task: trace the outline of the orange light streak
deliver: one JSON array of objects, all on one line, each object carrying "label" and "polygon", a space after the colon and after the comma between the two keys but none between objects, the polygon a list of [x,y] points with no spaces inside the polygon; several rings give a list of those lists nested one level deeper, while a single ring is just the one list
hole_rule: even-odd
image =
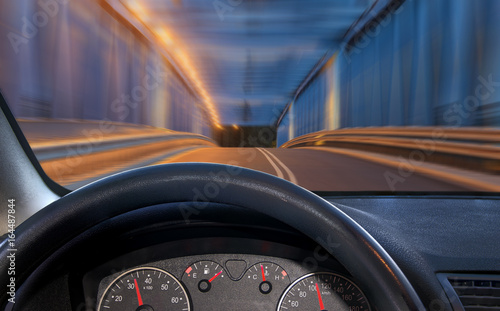
[{"label": "orange light streak", "polygon": [[[184,50],[179,40],[178,41],[170,30],[164,27],[163,27],[152,30],[156,37],[165,49],[170,52],[173,57],[179,64],[195,87],[205,105],[214,126],[221,129],[220,120],[215,105],[205,88],[203,82],[191,61],[191,59]],[[144,24],[148,16],[148,10],[137,0],[132,0],[127,2],[127,6],[129,9],[136,17],[140,21]]]}]

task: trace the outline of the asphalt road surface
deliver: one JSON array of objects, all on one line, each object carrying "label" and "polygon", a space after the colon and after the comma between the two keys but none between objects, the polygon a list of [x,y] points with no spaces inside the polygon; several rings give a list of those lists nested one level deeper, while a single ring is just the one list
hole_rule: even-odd
[{"label": "asphalt road surface", "polygon": [[416,173],[400,172],[398,168],[379,164],[374,162],[351,157],[346,155],[317,150],[299,149],[234,148],[204,148],[191,151],[166,160],[160,163],[185,162],[204,162],[236,165],[261,171],[281,177],[297,184],[307,189],[317,191],[462,191],[471,190],[431,177]]},{"label": "asphalt road surface", "polygon": [[[171,135],[178,136],[182,133],[138,125],[111,124],[103,129],[99,122],[24,120],[20,124],[47,174],[57,182],[72,189],[82,186],[90,182],[121,171],[149,165],[178,162],[204,162],[236,165],[272,174],[314,191],[362,192],[367,191],[398,191],[443,192],[500,189],[500,177],[464,171],[447,172],[450,168],[424,163],[425,169],[408,170],[401,167],[394,156],[390,159],[383,159],[384,155],[353,150],[320,147],[288,149],[284,148],[221,148],[195,139],[167,140]],[[57,148],[48,157],[46,147]],[[483,188],[477,187],[481,182],[490,184]],[[78,151],[82,148],[82,152],[68,152],[69,149]]]}]

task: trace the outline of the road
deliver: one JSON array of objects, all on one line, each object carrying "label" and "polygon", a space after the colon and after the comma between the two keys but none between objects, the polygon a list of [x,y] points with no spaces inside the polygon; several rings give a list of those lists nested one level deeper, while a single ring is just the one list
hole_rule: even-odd
[{"label": "road", "polygon": [[350,156],[317,150],[303,149],[275,149],[253,148],[205,148],[191,151],[160,162],[161,163],[188,162],[204,162],[236,165],[261,171],[278,176],[293,182],[307,189],[317,191],[450,191],[464,191],[468,188],[458,186],[416,173],[401,175],[397,167],[392,167],[356,158]]},{"label": "road", "polygon": [[90,182],[121,171],[149,165],[180,162],[204,162],[236,165],[273,174],[313,191],[360,192],[374,191],[397,192],[418,191],[422,192],[477,191],[500,192],[500,176],[440,165],[427,161],[420,163],[410,163],[400,156],[385,154],[350,148],[337,148],[330,146],[310,146],[295,148],[221,148],[207,138],[187,133],[177,132],[145,126],[114,123],[104,124],[98,122],[57,120],[49,122],[45,120],[21,120],[20,124],[43,168],[48,175],[57,182],[71,189],[75,189]]}]

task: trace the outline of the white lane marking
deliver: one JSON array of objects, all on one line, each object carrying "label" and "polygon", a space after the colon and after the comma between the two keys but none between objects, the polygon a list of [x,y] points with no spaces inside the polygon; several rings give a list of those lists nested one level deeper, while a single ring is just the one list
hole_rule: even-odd
[{"label": "white lane marking", "polygon": [[269,154],[285,171],[288,174],[289,178],[290,181],[295,184],[299,184],[297,183],[297,179],[296,177],[293,173],[281,160],[268,150],[263,149],[261,150]]},{"label": "white lane marking", "polygon": [[255,148],[259,151],[265,156],[268,161],[272,166],[276,172],[278,177],[280,178],[284,178],[284,174],[283,173],[279,168],[267,154],[260,148]]}]

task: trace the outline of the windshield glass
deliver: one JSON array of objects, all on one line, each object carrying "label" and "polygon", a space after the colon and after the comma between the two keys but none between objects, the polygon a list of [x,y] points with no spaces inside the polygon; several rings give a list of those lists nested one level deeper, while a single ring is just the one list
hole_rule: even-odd
[{"label": "windshield glass", "polygon": [[211,162],[243,166],[275,175],[314,191],[449,192],[500,192],[500,18],[500,0],[311,0],[275,0],[271,1],[229,0],[0,0],[0,89],[46,173],[58,183],[72,189],[117,172],[144,166],[178,162]]}]

